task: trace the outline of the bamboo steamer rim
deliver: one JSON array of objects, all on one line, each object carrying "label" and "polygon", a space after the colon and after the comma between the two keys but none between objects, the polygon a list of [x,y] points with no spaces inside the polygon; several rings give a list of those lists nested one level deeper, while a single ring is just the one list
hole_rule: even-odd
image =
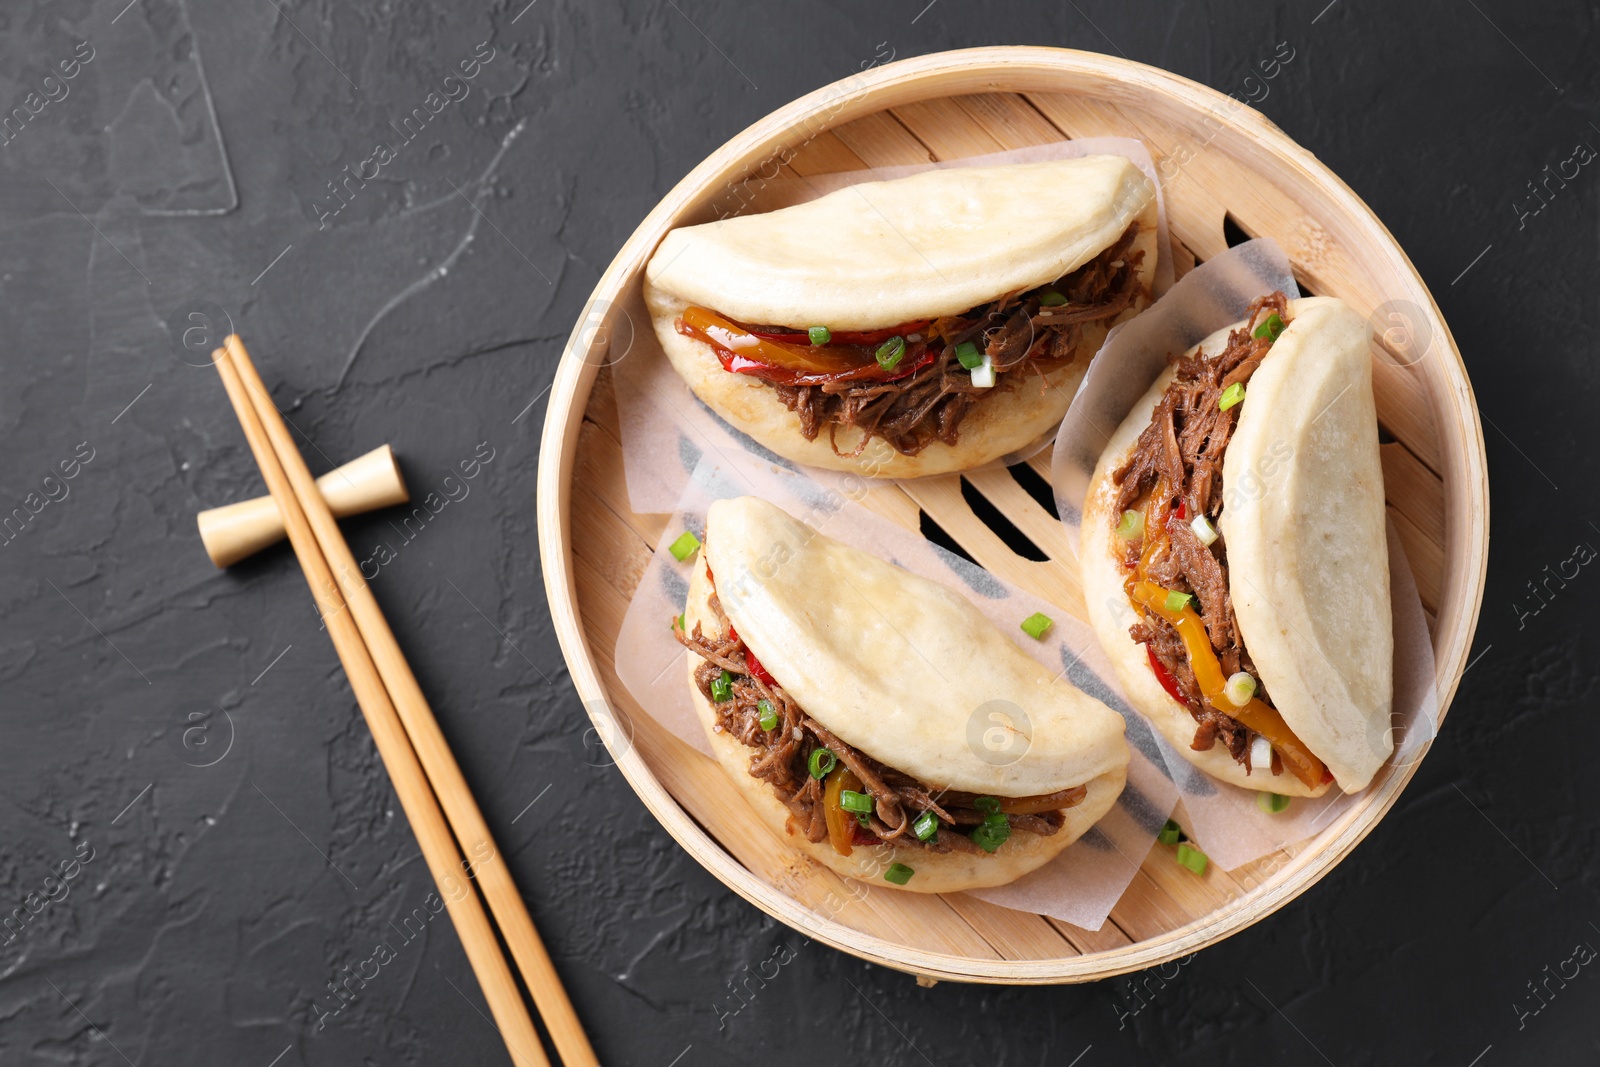
[{"label": "bamboo steamer rim", "polygon": [[[755,122],[697,165],[646,216],[604,272],[569,339],[551,387],[538,463],[537,530],[552,621],[575,687],[603,737],[607,725],[595,709],[610,703],[580,622],[572,554],[570,499],[579,430],[601,362],[587,357],[601,342],[590,330],[594,309],[607,308],[635,279],[660,240],[684,213],[703,207],[710,196],[790,143],[797,128],[817,132],[875,112],[928,99],[987,92],[1076,92],[1139,108],[1154,100],[1221,125],[1212,148],[1250,147],[1249,162],[1270,165],[1315,190],[1371,238],[1360,254],[1385,260],[1394,273],[1410,283],[1438,343],[1423,363],[1433,401],[1446,497],[1445,568],[1434,640],[1441,724],[1465,668],[1482,601],[1488,550],[1488,485],[1482,430],[1470,382],[1455,343],[1428,289],[1386,227],[1346,184],[1263,115],[1218,91],[1145,64],[1089,52],[1036,46],[997,46],[942,52],[893,62],[822,87]],[[626,780],[657,819],[708,871],[754,906],[808,936],[865,960],[941,980],[1031,984],[1092,980],[1138,970],[1196,951],[1259,921],[1301,894],[1334,868],[1380,822],[1421,762],[1384,771],[1359,802],[1277,869],[1265,882],[1182,926],[1123,947],[1052,959],[990,959],[932,952],[887,940],[844,925],[795,900],[748,871],[690,816],[656,778],[638,751],[629,744],[611,753]]]}]

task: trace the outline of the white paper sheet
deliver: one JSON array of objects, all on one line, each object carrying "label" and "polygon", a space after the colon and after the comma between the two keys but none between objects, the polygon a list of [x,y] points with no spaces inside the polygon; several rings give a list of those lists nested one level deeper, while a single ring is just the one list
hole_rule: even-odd
[{"label": "white paper sheet", "polygon": [[[802,467],[775,455],[727,423],[700,402],[673,369],[656,340],[649,315],[637,293],[622,308],[631,327],[627,334],[630,342],[623,353],[609,357],[614,378],[631,510],[644,515],[673,511],[688,476],[703,455],[727,459],[742,451],[796,471]],[[777,179],[760,183],[748,210],[769,210],[804,202],[851,184],[904,177],[930,169],[1024,163],[1101,154],[1126,155],[1157,185],[1159,262],[1154,287],[1158,296],[1171,285],[1172,271],[1165,213],[1155,166],[1142,141],[1125,138],[1088,138],[936,163],[835,173],[799,179]],[[993,466],[1016,464],[1048,446],[1054,430]],[[806,466],[808,478],[836,487],[844,475]]]},{"label": "white paper sheet", "polygon": [[[1132,753],[1128,783],[1116,806],[1090,832],[1046,866],[1009,885],[973,892],[974,896],[1005,907],[1051,916],[1091,930],[1099,929],[1133,877],[1177,800],[1177,791],[1166,772],[1154,734],[1115,692],[1109,667],[1091,631],[1055,606],[1010,585],[857,504],[865,480],[838,489],[751,457],[734,455],[726,462],[708,456],[697,464],[631,603],[617,642],[616,667],[620,678],[637,701],[668,730],[711,758],[704,731],[690,703],[686,653],[669,631],[671,619],[683,610],[688,578],[697,557],[679,563],[666,548],[686,529],[703,538],[706,509],[714,499],[750,494],[771,501],[826,535],[891,561],[966,596],[1029,655],[1123,714]],[[1041,642],[1022,633],[1019,623],[1038,610],[1056,623]],[[984,746],[983,719],[975,713],[972,730],[954,743]],[[892,763],[892,753],[874,754]]]},{"label": "white paper sheet", "polygon": [[[1057,436],[1051,477],[1070,545],[1078,545],[1083,501],[1099,457],[1112,433],[1166,365],[1168,356],[1181,353],[1212,333],[1242,319],[1251,300],[1280,289],[1292,298],[1299,296],[1287,258],[1274,241],[1263,239],[1244,243],[1192,270],[1149,310],[1114,329],[1095,358]],[[1256,807],[1256,792],[1216,781],[1198,770],[1164,739],[1158,739],[1167,769],[1181,792],[1190,823],[1184,828],[1213,862],[1230,870],[1316,833],[1356,801],[1335,789],[1315,800],[1295,799],[1287,811],[1271,816]],[[1437,730],[1438,704],[1432,643],[1410,568],[1391,525],[1388,532],[1394,636],[1394,697],[1391,729],[1397,748],[1390,761],[1407,762],[1420,758]]]}]

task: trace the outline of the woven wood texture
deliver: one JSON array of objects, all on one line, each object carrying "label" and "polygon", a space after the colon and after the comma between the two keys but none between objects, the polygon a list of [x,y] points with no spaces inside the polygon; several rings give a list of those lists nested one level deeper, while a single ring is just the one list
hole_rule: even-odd
[{"label": "woven wood texture", "polygon": [[[983,49],[898,63],[848,98],[809,107],[834,123],[820,132],[814,119],[797,135],[806,100],[750,129],[687,178],[620,253],[595,295],[618,302],[636,286],[640,266],[667,227],[690,217],[779,143],[788,176],[950,159],[1077,137],[1112,135],[1141,137],[1158,161],[1189,158],[1163,183],[1178,275],[1227,248],[1229,233],[1273,237],[1286,249],[1306,290],[1344,298],[1363,314],[1398,299],[1429,319],[1427,352],[1377,343],[1374,372],[1388,500],[1435,636],[1442,709],[1458,681],[1481,596],[1487,537],[1487,495],[1480,428],[1460,360],[1421,280],[1363,204],[1259,115],[1182,79],[1118,61],[1047,49]],[[630,512],[610,373],[579,352],[553,390],[541,469],[541,540],[547,554],[547,586],[574,678],[592,711],[609,706],[601,721],[628,781],[686,849],[748,900],[808,934],[877,962],[946,979],[1010,982],[1079,981],[1135,969],[1203,947],[1271,913],[1339,862],[1391,805],[1415,767],[1386,769],[1351,812],[1312,840],[1232,872],[1212,868],[1198,878],[1156,845],[1102,930],[1095,933],[971,900],[866,890],[802,859],[733,803],[721,768],[668,735],[633,703],[612,672],[612,648],[630,597],[667,518]],[[1083,619],[1082,594],[1060,524],[1035,495],[1040,483],[1021,471],[998,470],[875,488],[864,505],[913,531],[933,522],[979,564]],[[986,523],[972,508],[974,499],[986,500],[1010,525]],[[1027,465],[1048,483],[1047,452]]]}]

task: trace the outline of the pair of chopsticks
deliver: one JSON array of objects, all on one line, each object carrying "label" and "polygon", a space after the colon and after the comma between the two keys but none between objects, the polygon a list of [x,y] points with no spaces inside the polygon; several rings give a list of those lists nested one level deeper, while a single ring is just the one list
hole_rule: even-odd
[{"label": "pair of chopsticks", "polygon": [[473,884],[481,890],[565,1067],[598,1067],[598,1062],[504,862],[416,680],[331,513],[240,339],[234,334],[213,355],[233,407],[268,488],[282,514],[286,530],[381,757],[486,998],[496,1025],[517,1067],[548,1067],[550,1063]]}]

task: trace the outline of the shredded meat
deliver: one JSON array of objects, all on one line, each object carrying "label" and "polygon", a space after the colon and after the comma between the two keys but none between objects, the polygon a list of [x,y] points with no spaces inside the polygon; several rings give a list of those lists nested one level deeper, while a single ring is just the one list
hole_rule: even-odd
[{"label": "shredded meat", "polygon": [[1202,618],[1207,624],[1207,631],[1214,648],[1220,651],[1230,646],[1236,628],[1223,565],[1215,554],[1199,540],[1189,523],[1174,517],[1169,519],[1166,528],[1170,550],[1179,573],[1198,598]]},{"label": "shredded meat", "polygon": [[[837,429],[854,426],[865,432],[852,453],[857,455],[874,436],[882,438],[903,455],[916,455],[934,441],[955,445],[962,420],[985,395],[999,389],[974,387],[970,372],[962,367],[954,351],[962,342],[973,341],[990,357],[997,375],[1029,370],[1052,370],[1078,357],[1085,325],[1111,320],[1131,306],[1139,293],[1139,270],[1144,252],[1131,249],[1139,228],[1136,223],[1096,258],[1045,287],[1008,295],[960,315],[937,319],[930,328],[929,344],[941,347],[939,357],[907,377],[888,382],[852,381],[815,385],[773,385],[784,404],[799,417],[801,433],[810,441],[826,430],[837,454]],[[1059,292],[1068,303],[1048,307],[1041,305],[1041,295],[1049,291]]]},{"label": "shredded meat", "polygon": [[[1165,522],[1165,549],[1146,565],[1145,576],[1167,589],[1193,594],[1211,644],[1226,676],[1244,670],[1257,677],[1257,697],[1271,703],[1240,636],[1229,590],[1226,543],[1220,538],[1207,548],[1189,525],[1198,514],[1216,520],[1223,510],[1222,456],[1237,426],[1238,405],[1222,411],[1219,401],[1227,387],[1247,382],[1271,349],[1272,339],[1254,337],[1254,329],[1275,313],[1288,325],[1287,296],[1279,291],[1252,303],[1245,327],[1232,331],[1223,350],[1212,357],[1198,353],[1179,359],[1176,373],[1126,462],[1111,475],[1119,488],[1115,517],[1162,486],[1183,509],[1173,511]],[[1191,748],[1204,752],[1220,741],[1235,759],[1249,767],[1250,730],[1234,718],[1211,707],[1202,697],[1181,638],[1166,618],[1140,610],[1141,619],[1130,627],[1130,637],[1150,650],[1171,677],[1197,724]],[[1131,568],[1142,557],[1143,538],[1128,543],[1124,563]],[[1275,751],[1273,774],[1282,767]]]},{"label": "shredded meat", "polygon": [[[864,825],[851,819],[854,845],[900,844],[915,845],[936,853],[956,851],[984,854],[963,830],[982,824],[986,814],[973,806],[976,798],[931,786],[865,755],[805,714],[781,686],[768,684],[749,671],[748,651],[728,621],[715,593],[708,599],[720,636],[707,635],[699,622],[691,634],[675,626],[676,639],[702,660],[694,672],[694,683],[716,712],[716,727],[751,748],[750,776],[768,782],[790,811],[789,829],[816,843],[828,839],[821,781],[811,776],[808,765],[812,752],[825,747],[860,780],[876,806]],[[1047,836],[1057,833],[1066,822],[1063,810],[1007,817],[1012,830]],[[919,841],[910,826],[923,811],[932,811],[939,821],[938,833],[928,841]],[[760,701],[766,700],[779,716],[779,724],[771,731],[760,728]],[[726,669],[731,677],[731,699],[716,701],[712,687]]]}]

